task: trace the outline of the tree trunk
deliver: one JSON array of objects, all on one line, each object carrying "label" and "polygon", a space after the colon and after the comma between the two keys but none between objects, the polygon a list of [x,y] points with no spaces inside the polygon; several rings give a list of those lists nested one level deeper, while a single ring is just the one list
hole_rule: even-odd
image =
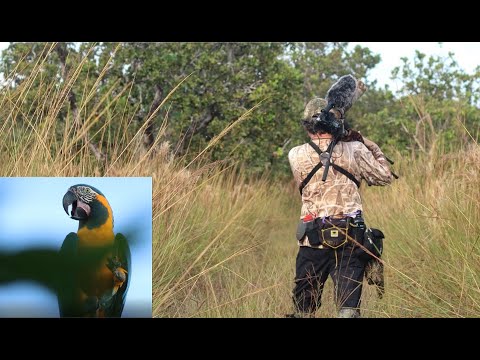
[{"label": "tree trunk", "polygon": [[[67,58],[68,52],[65,43],[58,43],[55,49],[58,55],[61,64],[62,72],[62,76],[65,86],[67,83],[67,79],[69,68],[67,64]],[[74,92],[73,87],[69,89],[68,96],[69,103],[70,109],[72,113],[73,119],[73,123],[77,130],[81,127],[81,120],[78,111],[76,100],[76,96]],[[106,155],[102,152],[99,149],[94,143],[90,141],[88,134],[86,134],[85,139],[90,149],[96,158],[100,161],[106,161]]]},{"label": "tree trunk", "polygon": [[148,114],[145,119],[148,123],[146,127],[144,135],[143,140],[144,145],[147,151],[153,146],[155,140],[154,131],[154,120],[157,116],[152,116],[162,102],[163,94],[162,88],[157,84],[155,87],[155,95]]}]

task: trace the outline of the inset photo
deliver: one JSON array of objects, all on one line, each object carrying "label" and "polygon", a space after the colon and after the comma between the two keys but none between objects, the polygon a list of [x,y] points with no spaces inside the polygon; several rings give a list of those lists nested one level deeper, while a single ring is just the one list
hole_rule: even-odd
[{"label": "inset photo", "polygon": [[152,177],[67,177],[63,178],[41,177],[23,178],[0,178],[0,223],[2,230],[0,234],[0,317],[152,317]]}]

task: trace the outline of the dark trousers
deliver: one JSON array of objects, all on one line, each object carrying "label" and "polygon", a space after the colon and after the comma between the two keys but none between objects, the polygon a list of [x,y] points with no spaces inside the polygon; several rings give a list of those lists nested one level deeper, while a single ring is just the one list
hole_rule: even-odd
[{"label": "dark trousers", "polygon": [[296,268],[295,287],[293,293],[293,298],[297,312],[308,313],[313,313],[321,306],[321,298],[324,285],[329,275],[333,279],[335,291],[335,301],[339,309],[344,308],[355,308],[359,311],[365,265],[365,262],[358,258],[358,251],[353,251],[351,244],[334,250],[329,248],[325,249],[318,249],[307,247],[300,247],[296,260]]}]

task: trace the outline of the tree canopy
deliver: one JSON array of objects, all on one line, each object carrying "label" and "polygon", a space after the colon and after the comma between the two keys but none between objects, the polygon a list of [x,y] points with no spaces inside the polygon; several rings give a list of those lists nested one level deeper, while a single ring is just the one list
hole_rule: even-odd
[{"label": "tree canopy", "polygon": [[[452,54],[447,58],[429,57],[417,51],[413,63],[403,58],[403,65],[392,72],[392,76],[402,84],[400,94],[394,94],[388,87],[380,88],[369,79],[369,72],[381,61],[380,56],[359,45],[349,51],[346,43],[262,43],[12,43],[1,55],[0,70],[6,79],[5,92],[24,86],[27,90],[20,103],[19,122],[47,116],[47,109],[56,109],[53,115],[60,124],[87,121],[91,113],[100,118],[89,130],[92,151],[100,160],[110,147],[113,138],[95,131],[108,120],[114,131],[128,120],[128,131],[134,133],[144,127],[143,145],[148,149],[168,142],[172,153],[184,160],[207,145],[210,140],[250,109],[256,107],[249,117],[231,130],[210,152],[211,160],[232,159],[243,162],[250,173],[257,174],[269,170],[279,175],[288,173],[287,154],[290,148],[304,142],[306,137],[300,123],[304,106],[313,96],[323,97],[330,86],[342,75],[351,74],[365,82],[369,89],[346,115],[352,125],[381,146],[392,146],[401,152],[429,150],[436,141],[451,145],[465,138],[465,127],[477,137],[480,115],[478,107],[480,69],[470,75],[460,69]],[[68,101],[59,102],[61,96],[67,97]],[[65,84],[72,84],[65,92]]]}]

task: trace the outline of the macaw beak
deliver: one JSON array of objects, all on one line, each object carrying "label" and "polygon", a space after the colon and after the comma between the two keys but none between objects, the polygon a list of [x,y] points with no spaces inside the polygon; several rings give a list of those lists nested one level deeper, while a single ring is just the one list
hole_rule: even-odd
[{"label": "macaw beak", "polygon": [[[79,200],[75,194],[70,190],[63,196],[63,207],[68,216],[70,215],[72,219],[77,220],[83,220],[87,219],[91,212],[90,206],[86,204]],[[70,205],[72,205],[71,213],[67,212]]]}]

